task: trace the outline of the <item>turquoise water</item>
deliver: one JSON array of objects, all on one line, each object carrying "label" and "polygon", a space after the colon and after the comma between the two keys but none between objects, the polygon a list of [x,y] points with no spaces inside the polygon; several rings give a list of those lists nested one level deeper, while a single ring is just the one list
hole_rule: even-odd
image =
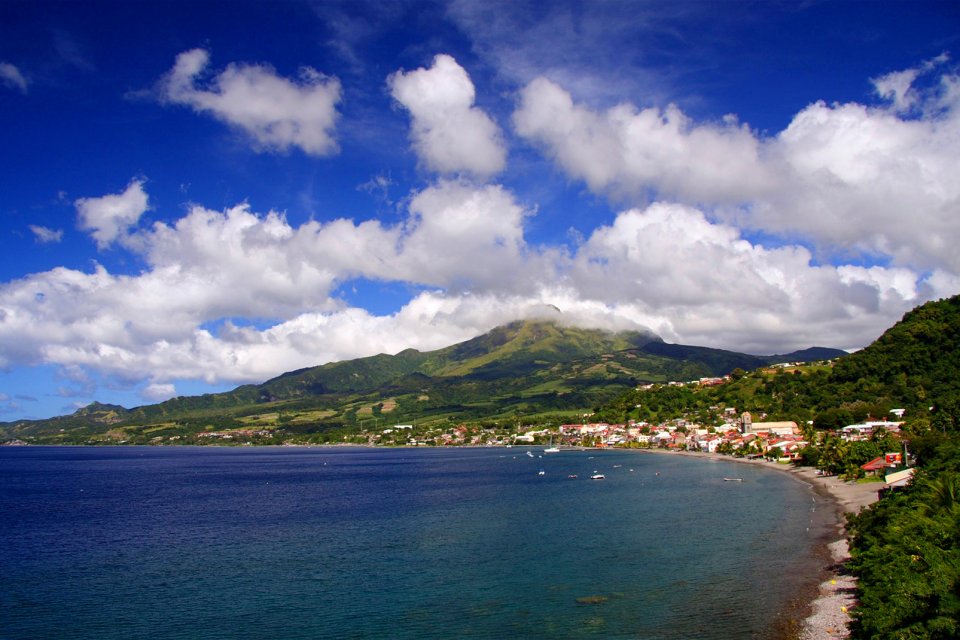
[{"label": "turquoise water", "polygon": [[[531,458],[521,448],[417,450],[266,448],[0,448],[0,637],[9,638],[775,638],[784,611],[810,581],[814,548],[824,530],[826,514],[808,488],[788,475],[746,465],[631,452],[571,451]],[[595,469],[607,475],[602,482],[587,479]],[[723,476],[743,477],[745,482],[723,482]]]}]

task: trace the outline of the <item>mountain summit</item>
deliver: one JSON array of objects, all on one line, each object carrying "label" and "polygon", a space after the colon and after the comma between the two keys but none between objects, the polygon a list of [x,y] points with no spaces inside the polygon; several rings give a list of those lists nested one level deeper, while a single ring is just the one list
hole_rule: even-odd
[{"label": "mountain summit", "polygon": [[[478,420],[556,412],[584,412],[643,382],[663,382],[724,375],[736,368],[753,369],[773,362],[809,359],[800,354],[757,356],[709,348],[667,344],[653,333],[637,331],[614,332],[568,326],[553,320],[514,321],[470,340],[428,353],[409,349],[394,355],[383,354],[288,372],[258,385],[244,385],[225,393],[173,399],[133,409],[97,404],[68,416],[38,421],[24,421],[4,426],[1,432],[8,437],[43,436],[58,442],[109,434],[122,439],[126,435],[174,431],[186,434],[222,427],[242,426],[290,429],[301,432],[356,426],[366,419],[383,417],[395,421],[436,420]],[[843,355],[843,351],[822,349],[809,353],[819,359]]]}]

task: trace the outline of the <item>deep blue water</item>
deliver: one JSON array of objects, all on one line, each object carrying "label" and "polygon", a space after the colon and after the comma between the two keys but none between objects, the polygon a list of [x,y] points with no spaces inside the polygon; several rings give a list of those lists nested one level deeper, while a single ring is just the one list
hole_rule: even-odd
[{"label": "deep blue water", "polygon": [[[0,447],[0,638],[641,638],[658,639],[774,637],[777,618],[809,580],[814,548],[824,529],[825,506],[791,476],[746,465],[622,451],[569,451],[530,459],[524,449],[180,448],[90,448]],[[588,480],[594,469],[605,473],[606,481]],[[723,482],[723,476],[743,477],[743,483]],[[594,595],[600,603],[577,603]]]}]

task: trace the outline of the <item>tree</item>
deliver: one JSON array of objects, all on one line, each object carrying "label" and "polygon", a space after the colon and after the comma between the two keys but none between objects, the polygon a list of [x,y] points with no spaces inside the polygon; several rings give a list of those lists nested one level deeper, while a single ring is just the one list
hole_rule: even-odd
[{"label": "tree", "polygon": [[826,473],[831,474],[840,474],[846,469],[847,443],[836,436],[832,434],[827,434],[822,441],[818,458],[817,468]]},{"label": "tree", "polygon": [[816,428],[822,430],[836,430],[854,423],[854,419],[853,415],[848,409],[832,407],[816,414],[813,421]]},{"label": "tree", "polygon": [[852,559],[849,566],[859,577],[858,587],[860,604],[856,610],[851,630],[854,638],[921,638],[944,639],[960,637],[960,455],[960,443],[955,440],[943,440],[924,469],[916,472],[915,479],[903,492],[889,495],[857,515],[849,517]]}]

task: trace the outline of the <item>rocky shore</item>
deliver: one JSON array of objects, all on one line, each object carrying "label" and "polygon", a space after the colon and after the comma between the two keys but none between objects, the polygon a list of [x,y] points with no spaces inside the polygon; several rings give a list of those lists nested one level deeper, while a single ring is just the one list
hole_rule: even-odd
[{"label": "rocky shore", "polygon": [[[838,539],[829,545],[830,556],[833,562],[829,570],[829,578],[820,584],[818,597],[812,602],[812,611],[805,621],[799,640],[827,640],[848,637],[849,612],[855,605],[856,579],[843,569],[850,556],[843,522],[838,522]],[[856,513],[878,499],[879,482],[862,484],[844,482],[835,476],[817,476],[812,469],[791,470],[811,483],[823,487],[831,495],[842,512]]]}]

